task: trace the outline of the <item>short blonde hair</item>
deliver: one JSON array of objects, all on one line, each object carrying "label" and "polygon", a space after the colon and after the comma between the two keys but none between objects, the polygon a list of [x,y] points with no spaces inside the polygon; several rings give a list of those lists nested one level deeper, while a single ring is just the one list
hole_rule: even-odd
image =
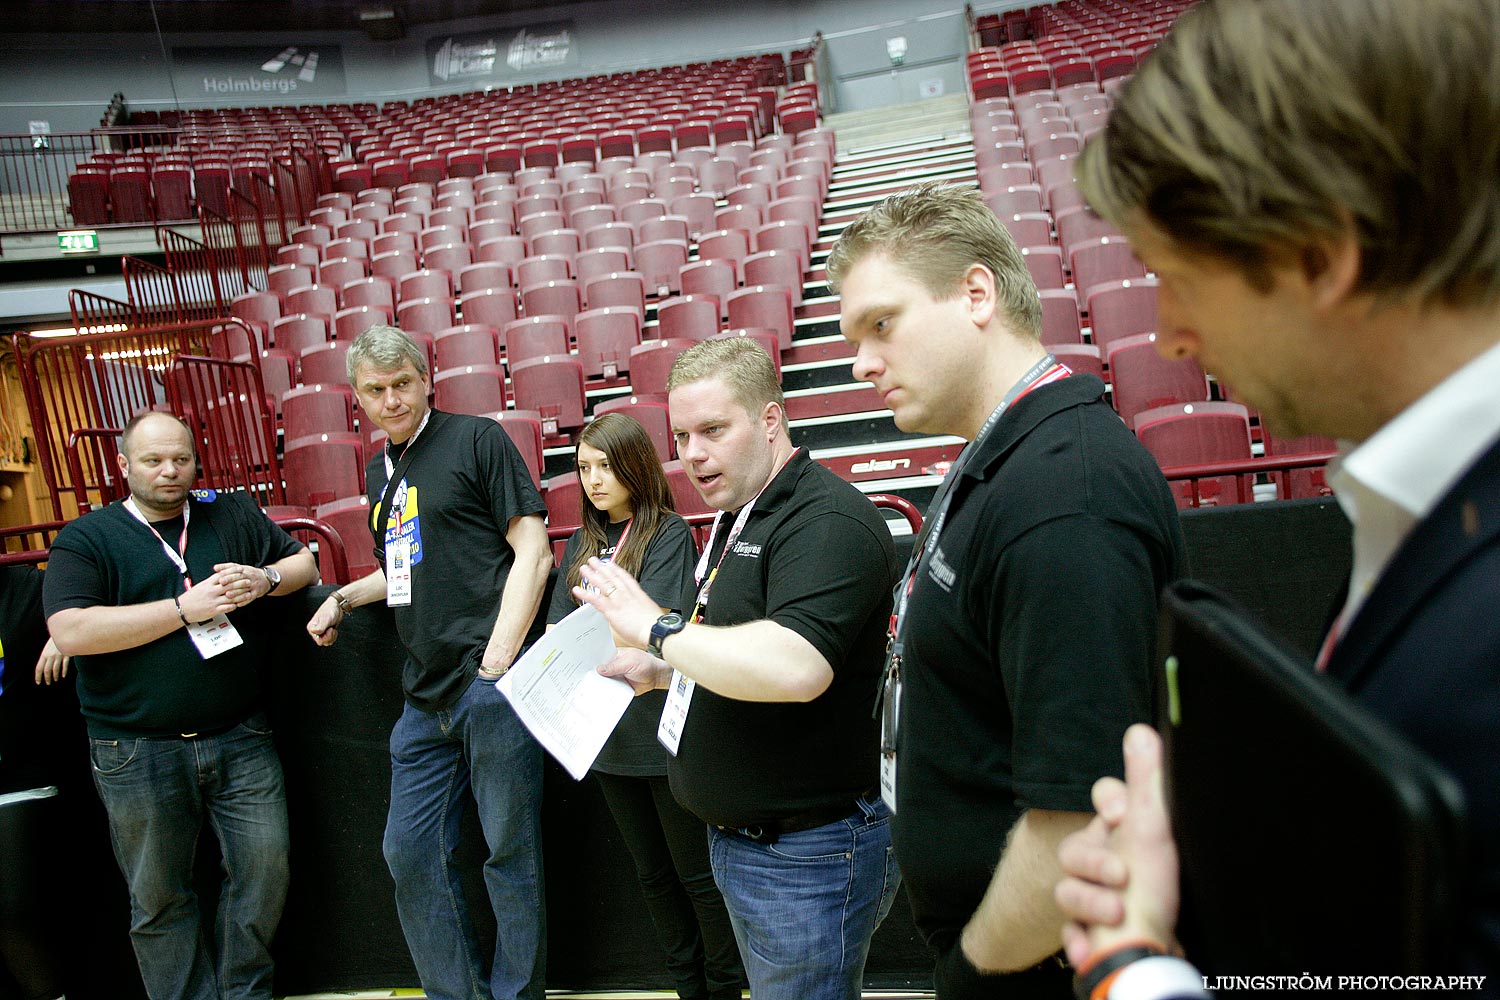
[{"label": "short blonde hair", "polygon": [[784,396],[776,375],[774,363],[763,347],[752,339],[740,337],[728,337],[698,343],[678,357],[669,374],[667,388],[669,392],[681,386],[713,378],[721,379],[730,389],[737,402],[753,417],[757,417],[767,403],[775,403],[785,412]]},{"label": "short blonde hair", "polygon": [[1426,305],[1487,306],[1500,297],[1500,4],[1495,0],[1206,0],[1184,14],[1120,92],[1106,128],[1088,144],[1078,164],[1079,184],[1096,212],[1126,229],[1145,223],[1180,245],[1230,263],[1262,291],[1270,286],[1272,267],[1296,263],[1320,241],[1352,233],[1361,251],[1359,289]]},{"label": "short blonde hair", "polygon": [[872,253],[883,253],[907,270],[935,299],[948,299],[958,294],[965,274],[973,264],[983,265],[994,275],[1002,313],[1016,333],[1039,340],[1041,332],[1041,306],[1038,291],[1016,242],[974,189],[939,183],[932,183],[889,197],[863,214],[844,230],[827,258],[829,287],[836,293],[852,267]]}]

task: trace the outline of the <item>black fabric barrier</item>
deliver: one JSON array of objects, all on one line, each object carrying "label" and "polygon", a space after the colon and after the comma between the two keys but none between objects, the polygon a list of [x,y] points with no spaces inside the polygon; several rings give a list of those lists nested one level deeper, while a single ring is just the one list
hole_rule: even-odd
[{"label": "black fabric barrier", "polygon": [[[389,775],[387,737],[401,709],[399,677],[403,656],[387,609],[363,607],[348,619],[334,648],[318,649],[301,629],[330,587],[317,587],[281,600],[287,610],[268,667],[273,722],[287,777],[293,850],[291,894],[276,944],[278,994],[418,984],[395,914],[392,883],[381,853]],[[628,855],[594,781],[575,782],[549,758],[544,789],[544,834],[549,927],[549,987],[559,989],[671,988]],[[1183,519],[1193,574],[1234,596],[1297,648],[1315,649],[1348,570],[1348,525],[1333,500],[1284,502],[1186,512]],[[63,789],[69,817],[47,857],[0,860],[0,871],[14,864],[50,866],[71,933],[60,944],[66,953],[67,995],[73,1000],[136,1000],[144,997],[128,944],[128,899],[113,861],[101,809],[89,781],[87,755],[70,682],[46,700],[59,732],[71,732],[72,759],[53,761],[70,776]],[[904,894],[874,940],[866,977],[875,986],[930,988],[930,959],[915,933]],[[493,933],[481,878],[482,840],[471,808],[460,853],[472,908],[482,935]],[[207,835],[199,848],[206,906],[212,907],[217,851]]]}]

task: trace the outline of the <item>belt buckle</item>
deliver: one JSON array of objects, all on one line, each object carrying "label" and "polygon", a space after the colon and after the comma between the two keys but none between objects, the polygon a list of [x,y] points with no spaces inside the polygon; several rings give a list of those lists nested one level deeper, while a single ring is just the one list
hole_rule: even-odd
[{"label": "belt buckle", "polygon": [[200,735],[199,732],[193,732],[189,733],[179,733],[179,737],[185,739],[192,739],[197,737]]}]

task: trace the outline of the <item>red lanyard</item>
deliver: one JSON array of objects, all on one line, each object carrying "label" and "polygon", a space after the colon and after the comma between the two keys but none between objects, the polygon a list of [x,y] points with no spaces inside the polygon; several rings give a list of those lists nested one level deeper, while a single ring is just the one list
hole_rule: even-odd
[{"label": "red lanyard", "polygon": [[929,511],[929,521],[916,541],[907,569],[905,584],[890,618],[889,637],[893,642],[898,640],[908,601],[924,556],[935,549],[945,521],[952,493],[967,462],[1009,408],[1036,388],[1067,378],[1073,373],[1049,354],[1024,375],[992,412],[980,430],[950,468],[938,495]]},{"label": "red lanyard", "polygon": [[125,508],[159,540],[165,553],[181,573],[185,583],[185,589],[191,588],[193,583],[190,577],[185,559],[188,537],[188,529],[190,518],[190,503],[184,502],[182,509],[183,526],[175,552],[159,532],[144,516],[131,497],[125,501]]}]

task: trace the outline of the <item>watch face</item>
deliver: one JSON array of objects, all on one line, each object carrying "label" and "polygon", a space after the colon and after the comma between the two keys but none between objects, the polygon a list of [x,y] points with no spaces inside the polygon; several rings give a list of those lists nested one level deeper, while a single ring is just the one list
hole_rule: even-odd
[{"label": "watch face", "polygon": [[685,618],[680,614],[675,612],[671,612],[661,616],[658,620],[658,625],[664,630],[678,630],[685,626]]}]

